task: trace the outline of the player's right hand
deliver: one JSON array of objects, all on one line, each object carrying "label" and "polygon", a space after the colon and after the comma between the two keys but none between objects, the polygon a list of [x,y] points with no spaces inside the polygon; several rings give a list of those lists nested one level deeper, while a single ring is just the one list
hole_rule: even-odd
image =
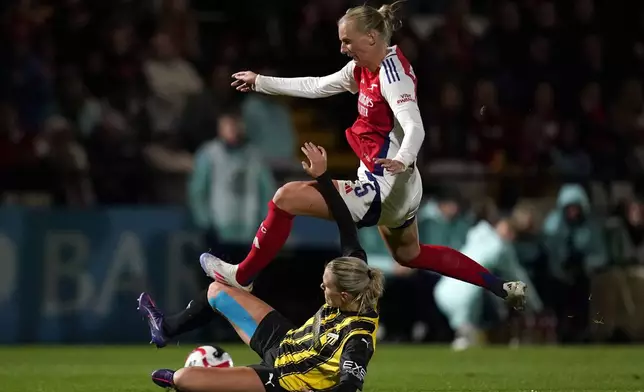
[{"label": "player's right hand", "polygon": [[256,80],[257,74],[251,71],[242,71],[234,74],[232,76],[235,80],[231,84],[231,86],[236,88],[237,91],[244,92],[248,92],[253,90]]},{"label": "player's right hand", "polygon": [[325,173],[327,169],[327,155],[325,150],[322,146],[317,146],[313,143],[307,142],[301,149],[306,156],[310,162],[302,161],[302,165],[304,169],[308,174],[314,178],[318,177]]}]

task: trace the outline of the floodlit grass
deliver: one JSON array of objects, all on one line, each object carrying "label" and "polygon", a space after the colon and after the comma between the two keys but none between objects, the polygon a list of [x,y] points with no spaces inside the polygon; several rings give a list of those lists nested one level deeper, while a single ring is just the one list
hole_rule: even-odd
[{"label": "floodlit grass", "polygon": [[[433,391],[644,391],[644,347],[609,347],[601,346],[566,348],[553,347],[495,348],[475,349],[467,352],[455,353],[444,347],[424,346],[380,345],[368,369],[365,391],[394,391],[398,392]],[[17,346],[0,347],[0,392],[56,392],[161,391],[150,380],[149,374],[154,368],[180,368],[192,345],[181,345],[158,350],[150,346]],[[238,345],[224,345],[238,366],[258,362],[256,355],[248,348]]]}]

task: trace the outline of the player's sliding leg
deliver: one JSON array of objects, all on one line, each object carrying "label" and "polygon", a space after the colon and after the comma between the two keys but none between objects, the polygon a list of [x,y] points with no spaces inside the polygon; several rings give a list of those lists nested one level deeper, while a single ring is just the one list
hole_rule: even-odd
[{"label": "player's sliding leg", "polygon": [[173,388],[182,392],[265,392],[266,390],[262,381],[254,369],[247,367],[217,368],[189,367],[175,371],[168,369],[163,369],[157,370],[152,373],[152,379],[155,384],[164,388]]},{"label": "player's sliding leg", "polygon": [[277,255],[288,239],[295,216],[309,216],[327,219],[331,219],[331,215],[323,197],[315,187],[316,181],[297,181],[288,183],[281,187],[269,203],[269,211],[265,220],[261,223],[247,257],[238,265],[229,264],[214,256],[207,254],[202,255],[200,260],[202,267],[211,278],[224,282],[234,287],[250,290],[252,281]]},{"label": "player's sliding leg", "polygon": [[[274,310],[271,306],[246,291],[217,282],[210,283],[208,294],[208,300],[211,307],[222,315],[228,320],[244,343],[250,346],[256,351],[259,351],[250,343],[259,325],[266,316]],[[258,352],[260,356],[263,354]]]},{"label": "player's sliding leg", "polygon": [[159,348],[165,347],[170,340],[185,333],[202,327],[210,323],[216,316],[208,301],[208,290],[203,290],[198,296],[191,300],[186,308],[177,314],[165,316],[162,311],[158,309],[154,301],[148,293],[142,293],[138,299],[138,312],[147,320],[151,336],[151,342]]},{"label": "player's sliding leg", "polygon": [[[229,321],[243,341],[247,344],[263,359],[268,352],[276,347],[293,325],[266,303],[246,291],[216,282],[212,282],[207,292],[207,300],[210,312],[214,314],[214,310],[220,313]],[[165,388],[172,388],[184,392],[265,392],[264,383],[256,370],[248,367],[226,368],[207,368],[189,367],[175,371],[168,369],[155,370],[152,374],[152,379],[155,384]],[[275,386],[271,373],[267,381]],[[183,321],[188,324],[187,319]]]},{"label": "player's sliding leg", "polygon": [[[257,321],[255,325],[264,318],[266,314],[273,310],[270,306],[248,293],[237,290],[233,292],[228,291],[217,300],[218,295],[222,288],[231,289],[218,283],[212,283],[208,289],[200,292],[198,296],[189,302],[186,308],[177,314],[166,316],[157,307],[150,295],[142,292],[138,300],[138,311],[147,321],[150,329],[151,341],[159,348],[165,347],[170,340],[183,334],[208,325],[216,316],[212,303],[220,305],[214,308],[224,315],[229,321],[233,320],[244,325],[248,325],[248,321],[244,319],[244,315],[251,314]],[[244,342],[248,343],[250,337],[243,335],[244,329],[239,329],[235,322],[231,322]]]},{"label": "player's sliding leg", "polygon": [[406,227],[398,229],[390,229],[383,226],[379,226],[380,233],[394,259],[400,264],[414,268],[427,270],[485,288],[505,300],[513,307],[520,308],[524,307],[526,285],[521,282],[508,282],[494,275],[484,267],[465,255],[454,249],[442,246],[419,244],[418,227],[415,219],[411,224]]}]

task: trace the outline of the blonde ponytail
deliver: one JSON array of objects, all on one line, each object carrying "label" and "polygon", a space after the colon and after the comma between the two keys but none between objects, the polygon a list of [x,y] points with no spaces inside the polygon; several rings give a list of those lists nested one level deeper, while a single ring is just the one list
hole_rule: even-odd
[{"label": "blonde ponytail", "polygon": [[376,307],[378,299],[382,296],[384,289],[384,274],[379,270],[368,266],[363,260],[353,257],[341,257],[335,259],[328,263],[326,268],[330,270],[334,277],[337,288],[341,291],[347,292],[354,297],[353,301],[357,304],[359,313],[364,313]]},{"label": "blonde ponytail", "polygon": [[381,297],[384,291],[384,276],[383,272],[375,268],[369,267],[368,272],[369,283],[364,290],[356,295],[355,300],[359,305],[358,310],[359,313],[364,313],[372,309],[375,309],[379,298]]},{"label": "blonde ponytail", "polygon": [[383,5],[378,9],[378,13],[382,16],[385,26],[385,30],[383,33],[384,36],[389,38],[385,41],[389,42],[393,33],[402,27],[402,21],[397,17],[397,13],[402,3],[406,0],[400,0],[391,4],[387,4]]},{"label": "blonde ponytail", "polygon": [[379,9],[366,5],[355,7],[348,10],[338,23],[350,20],[356,23],[356,27],[365,33],[376,30],[383,39],[388,45],[394,32],[402,26],[402,21],[397,17],[397,13],[402,3],[406,0],[399,0],[391,4],[381,6]]}]

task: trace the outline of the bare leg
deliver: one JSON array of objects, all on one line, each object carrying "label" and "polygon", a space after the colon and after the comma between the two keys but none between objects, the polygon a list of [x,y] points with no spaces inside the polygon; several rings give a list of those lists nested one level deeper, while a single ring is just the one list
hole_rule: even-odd
[{"label": "bare leg", "polygon": [[[317,181],[293,181],[282,186],[275,194],[272,200],[279,208],[288,213],[295,216],[309,216],[331,220],[333,219],[325,200],[317,189]],[[337,181],[333,180],[336,189],[338,186]]]},{"label": "bare leg", "polygon": [[252,337],[257,326],[273,308],[253,295],[243,290],[225,285],[214,281],[210,286],[208,292],[209,303],[230,322],[244,343],[249,344]]},{"label": "bare leg", "polygon": [[408,226],[401,229],[391,229],[384,226],[379,226],[378,229],[392,257],[400,264],[406,266],[420,254],[420,247],[417,221],[415,220]]},{"label": "bare leg", "polygon": [[255,371],[248,367],[214,368],[188,367],[180,369],[174,374],[173,382],[176,389],[182,392],[265,392],[264,386],[261,380]]}]

